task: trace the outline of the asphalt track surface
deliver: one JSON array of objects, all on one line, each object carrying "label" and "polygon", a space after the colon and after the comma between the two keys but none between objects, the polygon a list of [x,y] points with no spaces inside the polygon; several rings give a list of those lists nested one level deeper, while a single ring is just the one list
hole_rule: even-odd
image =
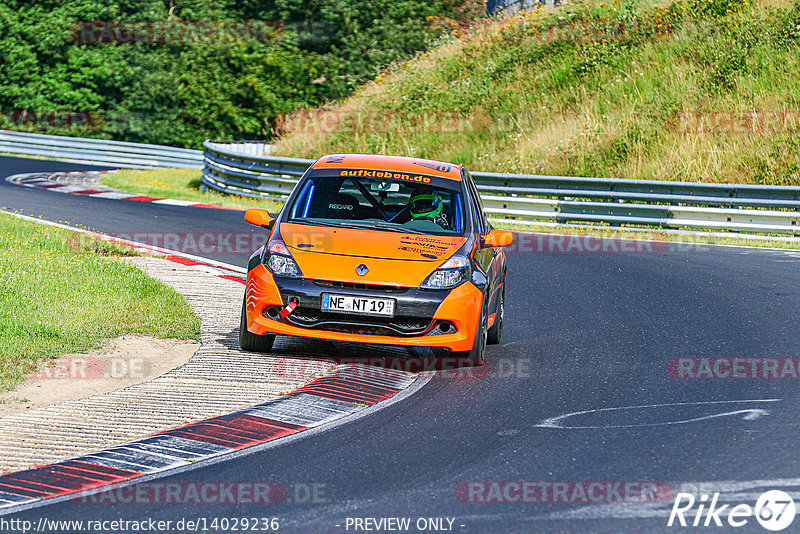
[{"label": "asphalt track surface", "polygon": [[[742,248],[702,246],[671,248],[647,253],[510,253],[503,344],[487,348],[491,371],[484,378],[434,378],[408,398],[355,421],[260,451],[164,478],[161,482],[280,482],[289,489],[288,500],[276,505],[97,504],[68,501],[32,509],[6,518],[170,520],[222,517],[278,517],[281,532],[346,532],[347,518],[398,518],[454,518],[453,532],[639,532],[704,531],[765,532],[752,517],[744,528],[667,528],[670,504],[478,503],[460,501],[456,489],[466,481],[657,481],[678,488],[687,483],[709,483],[751,506],[762,491],[778,488],[795,494],[800,481],[800,458],[796,453],[800,399],[798,380],[679,380],[668,377],[666,363],[675,357],[800,357],[800,254]],[[106,232],[249,232],[238,212],[89,198],[21,187],[0,180],[0,206],[54,221],[64,220]],[[0,174],[90,168],[84,165],[2,157]],[[212,258],[245,266],[247,253],[207,255]],[[318,502],[305,502],[305,488],[318,487]],[[576,412],[588,412],[549,423],[545,420]],[[800,518],[786,532],[800,530]]]}]

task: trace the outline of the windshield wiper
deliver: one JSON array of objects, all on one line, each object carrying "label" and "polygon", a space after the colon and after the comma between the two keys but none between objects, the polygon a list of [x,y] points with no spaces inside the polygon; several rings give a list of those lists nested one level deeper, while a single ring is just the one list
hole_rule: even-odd
[{"label": "windshield wiper", "polygon": [[378,222],[367,222],[361,223],[350,221],[344,221],[339,224],[345,227],[370,229],[375,227],[386,230],[403,233],[422,234],[422,232],[398,227],[396,226]]},{"label": "windshield wiper", "polygon": [[319,221],[317,220],[305,219],[307,220],[289,220],[288,222],[295,224],[299,224],[315,226],[334,227],[340,227],[341,225],[337,223]]}]

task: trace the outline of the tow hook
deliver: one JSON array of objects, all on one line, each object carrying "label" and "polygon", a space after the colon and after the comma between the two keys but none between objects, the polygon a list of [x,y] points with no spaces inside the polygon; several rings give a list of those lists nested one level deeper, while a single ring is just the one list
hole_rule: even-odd
[{"label": "tow hook", "polygon": [[298,299],[294,296],[290,301],[287,306],[280,310],[279,315],[283,318],[285,318],[293,312],[296,308],[298,304]]}]

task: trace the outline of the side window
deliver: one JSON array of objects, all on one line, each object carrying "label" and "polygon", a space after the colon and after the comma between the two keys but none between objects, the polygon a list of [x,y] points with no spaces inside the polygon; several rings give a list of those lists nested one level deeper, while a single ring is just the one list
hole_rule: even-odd
[{"label": "side window", "polygon": [[475,186],[471,176],[468,172],[464,171],[463,180],[466,182],[468,191],[476,211],[475,216],[480,228],[480,233],[484,234],[488,233],[488,223],[485,216],[483,204],[476,187]]},{"label": "side window", "polygon": [[340,194],[349,195],[356,198],[359,204],[363,208],[371,208],[371,204],[363,194],[356,186],[351,180],[347,179],[342,184],[338,192]]}]

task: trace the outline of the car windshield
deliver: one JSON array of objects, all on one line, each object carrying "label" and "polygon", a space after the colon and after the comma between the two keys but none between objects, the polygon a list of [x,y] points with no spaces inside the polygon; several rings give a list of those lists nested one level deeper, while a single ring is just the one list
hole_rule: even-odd
[{"label": "car windshield", "polygon": [[287,222],[360,228],[409,233],[421,233],[439,235],[459,235],[464,233],[465,221],[460,182],[441,178],[394,172],[358,169],[332,172],[321,171],[306,178],[288,211]]}]

